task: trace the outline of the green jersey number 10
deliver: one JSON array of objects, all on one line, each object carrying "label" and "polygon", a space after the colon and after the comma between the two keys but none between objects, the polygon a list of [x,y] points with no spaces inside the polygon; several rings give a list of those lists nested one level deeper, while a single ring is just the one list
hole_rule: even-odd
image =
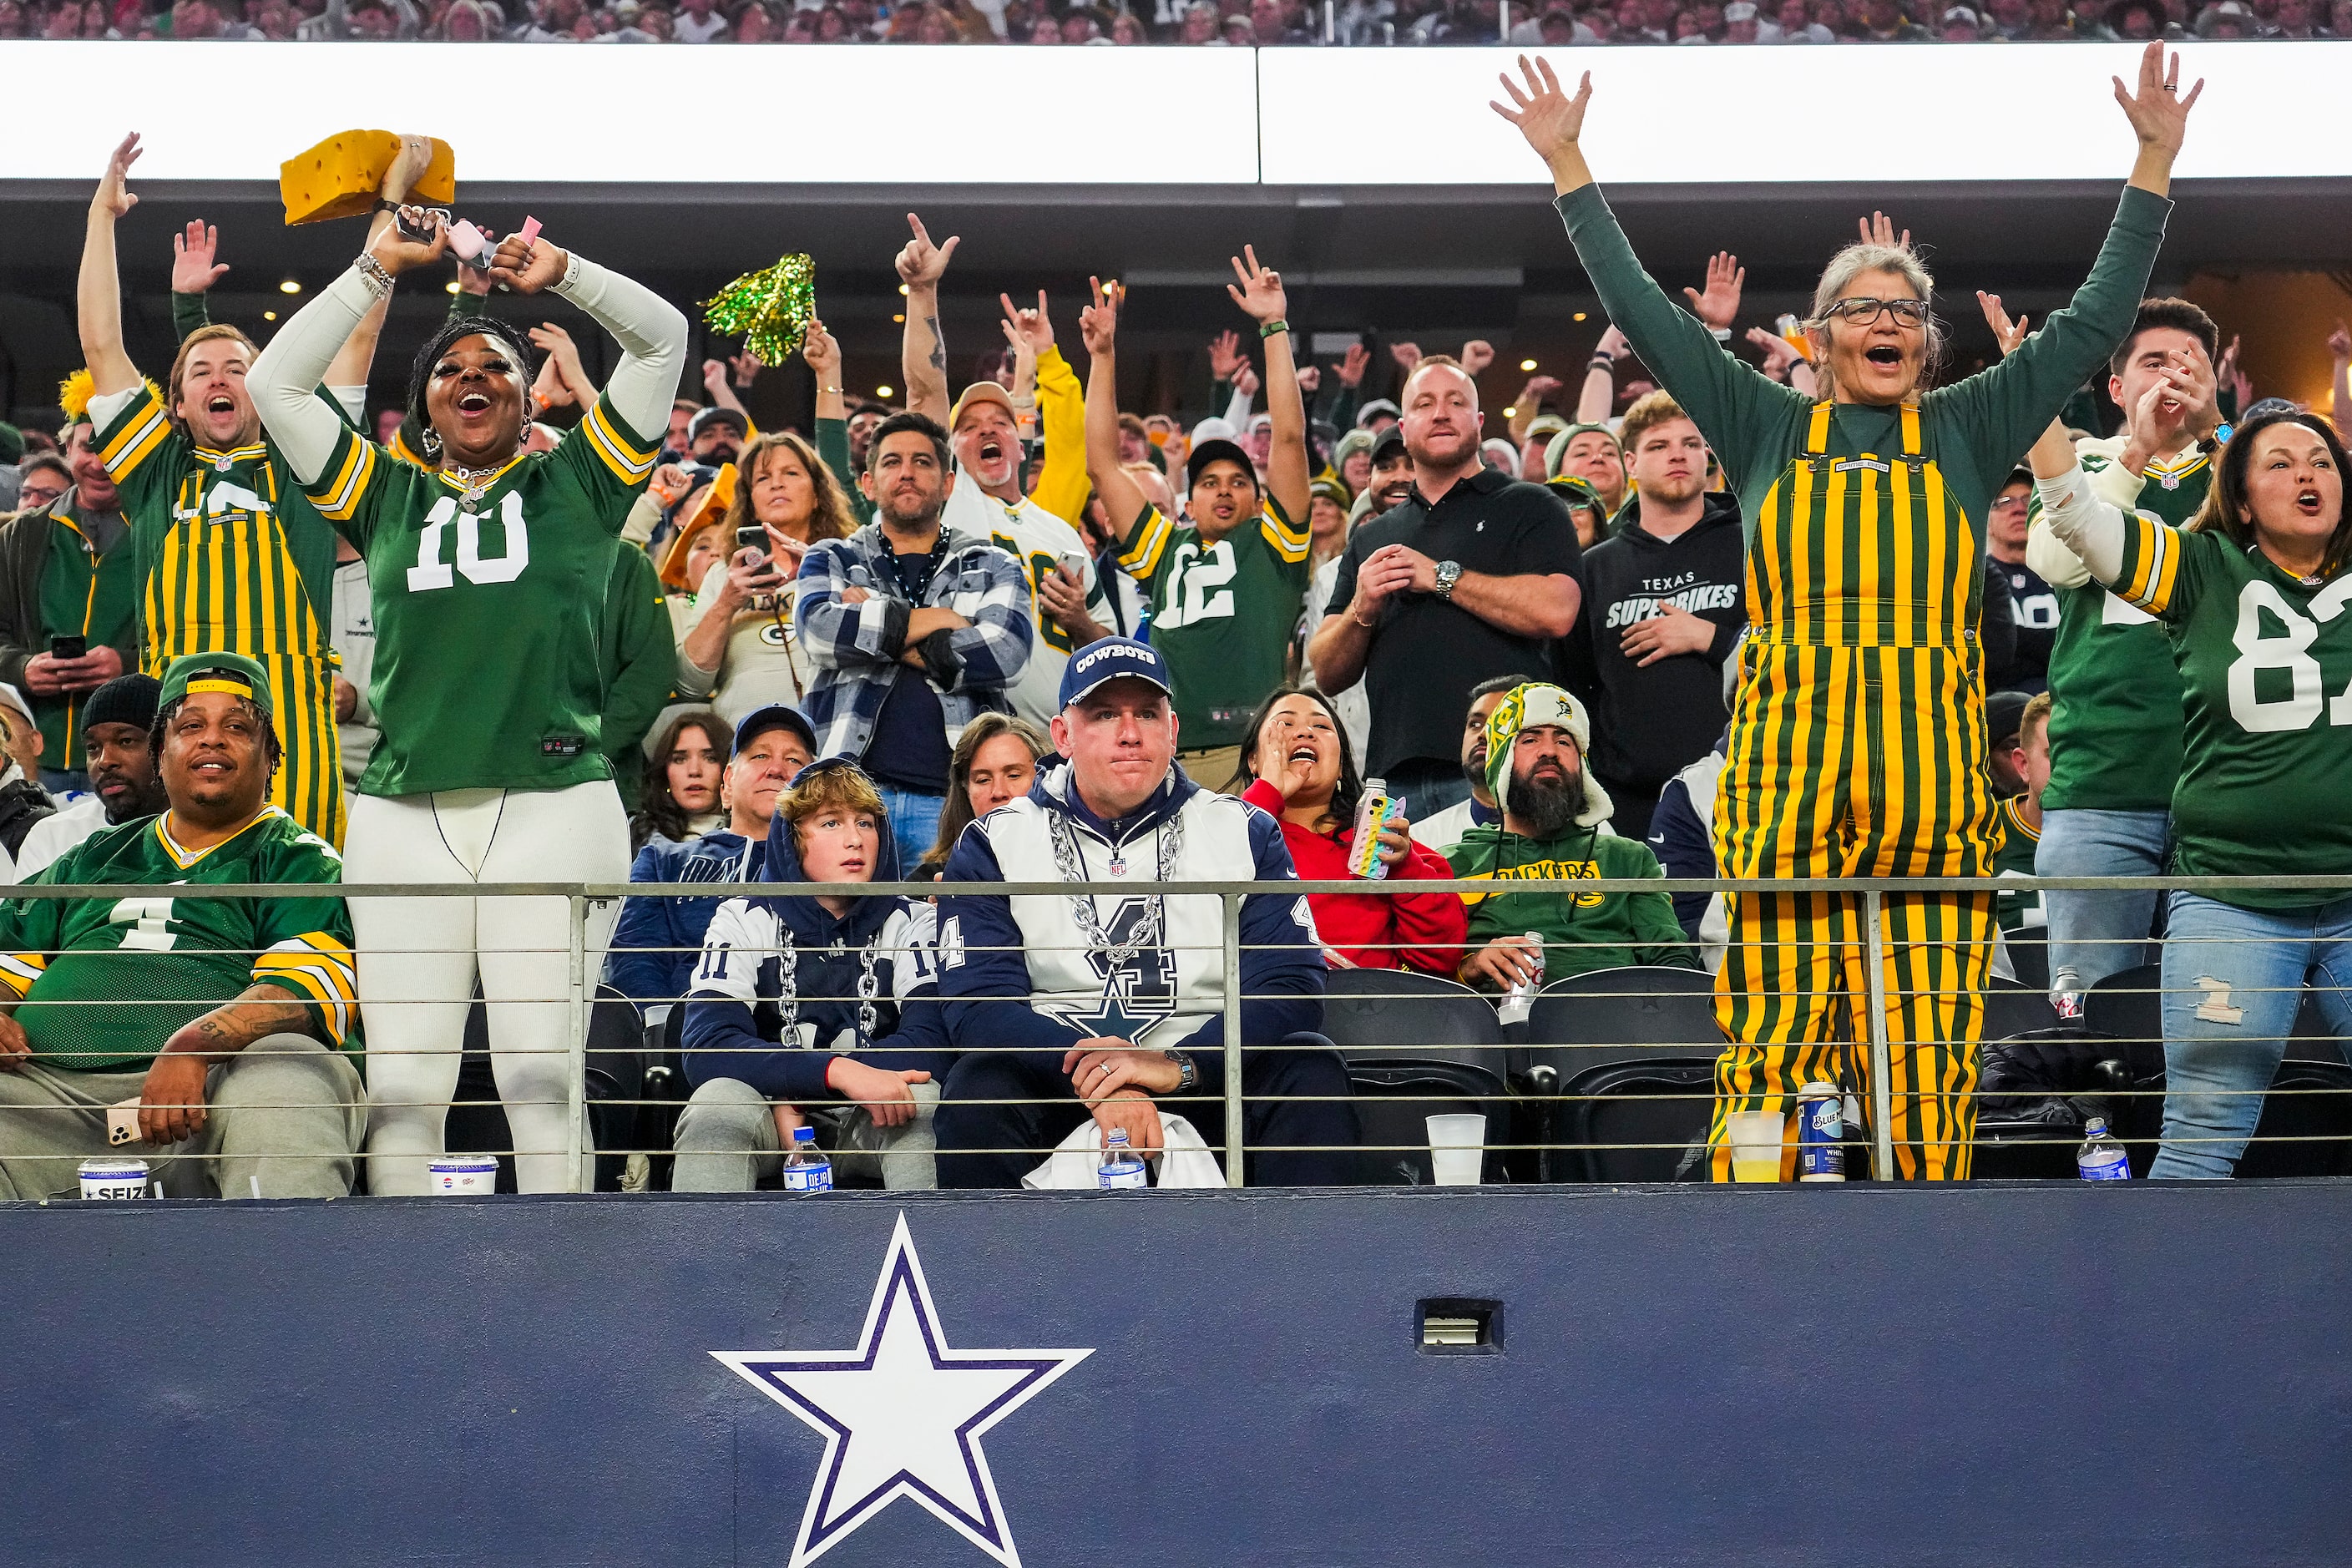
[{"label": "green jersey number 10", "polygon": [[[2232,717],[2250,734],[2303,731],[2317,722],[2324,704],[2330,726],[2352,725],[2352,683],[2330,700],[2325,697],[2321,667],[2309,651],[2320,634],[2320,624],[2335,621],[2352,595],[2352,578],[2345,578],[2310,602],[2315,620],[2298,611],[2273,584],[2257,579],[2242,590],[2234,643],[2240,654],[2228,671],[2229,703]],[[2286,671],[2286,694],[2265,699],[2258,693],[2258,678],[2264,669]],[[2265,616],[2284,628],[2279,636],[2265,635]]]},{"label": "green jersey number 10", "polygon": [[[444,494],[426,515],[425,525],[419,537],[418,563],[407,570],[407,587],[413,594],[453,587],[457,574],[478,584],[511,582],[519,578],[530,563],[528,531],[519,492],[510,490],[501,500],[498,515],[505,535],[504,554],[485,560],[480,553],[480,518],[472,511],[459,512],[457,498]],[[455,568],[443,558],[451,520],[457,522],[457,543]]]}]

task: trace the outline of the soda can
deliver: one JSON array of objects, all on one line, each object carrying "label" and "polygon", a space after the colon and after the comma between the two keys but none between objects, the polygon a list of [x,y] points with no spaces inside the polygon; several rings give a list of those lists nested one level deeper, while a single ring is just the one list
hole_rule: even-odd
[{"label": "soda can", "polygon": [[487,1154],[452,1154],[434,1158],[428,1162],[428,1191],[436,1195],[489,1195],[495,1193],[499,1163],[495,1156]]},{"label": "soda can", "polygon": [[1800,1183],[1843,1183],[1847,1179],[1844,1169],[1843,1094],[1836,1085],[1816,1081],[1801,1087],[1797,1096],[1798,1127],[1797,1171]]},{"label": "soda can", "polygon": [[110,1157],[83,1160],[79,1166],[80,1195],[85,1200],[118,1200],[144,1198],[150,1195],[150,1174],[147,1162],[134,1158]]}]

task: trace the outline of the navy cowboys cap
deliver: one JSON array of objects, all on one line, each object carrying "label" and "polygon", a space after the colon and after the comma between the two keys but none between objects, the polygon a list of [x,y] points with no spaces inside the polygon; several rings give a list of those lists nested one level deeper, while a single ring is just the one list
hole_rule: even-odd
[{"label": "navy cowboys cap", "polygon": [[1172,697],[1172,683],[1163,657],[1153,647],[1142,642],[1124,637],[1108,637],[1097,641],[1074,653],[1066,668],[1060,689],[1060,707],[1068,708],[1109,680],[1129,677],[1145,680]]}]

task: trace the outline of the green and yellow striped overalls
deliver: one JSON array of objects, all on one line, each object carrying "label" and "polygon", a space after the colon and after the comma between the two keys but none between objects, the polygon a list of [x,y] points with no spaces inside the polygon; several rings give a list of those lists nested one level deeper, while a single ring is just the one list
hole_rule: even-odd
[{"label": "green and yellow striped overalls", "polygon": [[[1812,407],[1803,452],[1793,458],[1758,510],[1746,566],[1749,626],[1714,820],[1719,862],[1727,878],[1990,876],[1997,826],[1986,779],[1978,623],[1984,568],[1978,535],[1922,447],[1919,405],[1899,409],[1900,455],[1828,457],[1833,405]],[[1724,1117],[1732,1110],[1788,1109],[1794,1090],[1817,1079],[1868,1089],[1869,990],[1860,894],[1762,893],[1735,897],[1726,961],[1718,976],[1716,1014],[1730,1042],[1718,1061],[1712,1143],[1716,1179],[1730,1177]],[[1897,1175],[1958,1180],[1969,1174],[1981,1005],[1995,931],[1990,894],[1886,895],[1883,906],[1884,973]]]}]

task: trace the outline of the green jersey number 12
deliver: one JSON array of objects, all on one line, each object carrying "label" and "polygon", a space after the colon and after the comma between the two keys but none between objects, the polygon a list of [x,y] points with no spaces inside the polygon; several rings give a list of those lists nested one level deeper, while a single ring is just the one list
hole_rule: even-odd
[{"label": "green jersey number 12", "polygon": [[[480,552],[480,520],[474,512],[459,512],[457,498],[444,494],[428,512],[419,540],[418,561],[407,573],[407,589],[415,593],[453,587],[456,574],[477,584],[510,582],[519,578],[530,563],[528,531],[519,492],[509,490],[501,500],[498,515],[505,534],[505,553],[485,561]],[[443,558],[448,527],[454,517],[457,522],[457,540],[455,570]]]}]

